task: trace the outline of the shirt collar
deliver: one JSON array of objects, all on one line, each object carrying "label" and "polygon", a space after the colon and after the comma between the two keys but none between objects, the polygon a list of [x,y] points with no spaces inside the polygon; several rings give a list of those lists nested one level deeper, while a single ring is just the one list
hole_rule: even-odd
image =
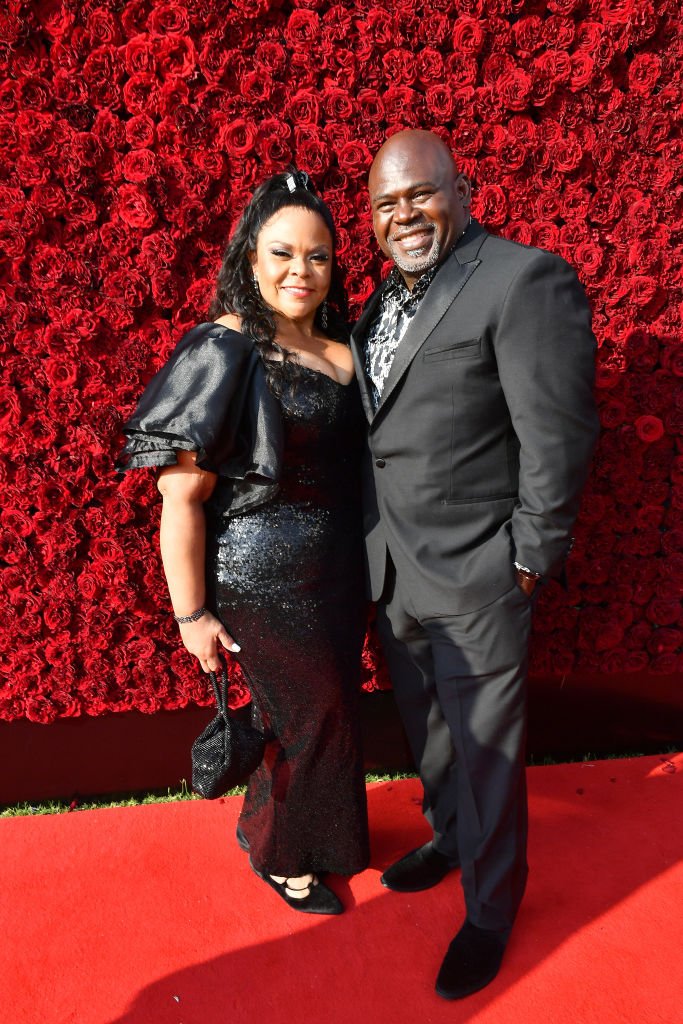
[{"label": "shirt collar", "polygon": [[393,301],[402,306],[407,306],[418,301],[424,296],[440,265],[440,263],[423,274],[415,283],[412,290],[408,289],[404,279],[395,266],[390,273],[384,296],[385,301]]}]

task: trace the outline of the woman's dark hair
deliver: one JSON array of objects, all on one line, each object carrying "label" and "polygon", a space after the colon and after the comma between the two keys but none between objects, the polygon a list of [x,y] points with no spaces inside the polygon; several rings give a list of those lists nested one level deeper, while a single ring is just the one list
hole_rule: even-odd
[{"label": "woman's dark hair", "polygon": [[[336,339],[348,337],[348,308],[342,275],[334,253],[336,234],[333,219],[328,207],[314,190],[306,172],[294,170],[270,177],[257,188],[245,209],[225,251],[221,268],[218,275],[215,294],[208,313],[212,320],[225,313],[234,313],[241,318],[243,332],[253,339],[263,358],[281,360],[286,354],[275,341],[276,325],[273,310],[264,303],[254,280],[249,254],[255,252],[258,236],[264,224],[285,207],[295,207],[313,211],[321,217],[330,231],[333,242],[330,289],[326,300],[328,321],[326,332]],[[320,308],[316,314],[315,324],[322,329]]]}]

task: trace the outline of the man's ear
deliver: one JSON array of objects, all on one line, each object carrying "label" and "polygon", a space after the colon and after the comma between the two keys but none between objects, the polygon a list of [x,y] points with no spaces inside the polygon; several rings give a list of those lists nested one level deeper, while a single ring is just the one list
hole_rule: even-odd
[{"label": "man's ear", "polygon": [[467,175],[463,173],[459,173],[456,179],[456,191],[464,207],[468,208],[471,204],[471,183]]}]

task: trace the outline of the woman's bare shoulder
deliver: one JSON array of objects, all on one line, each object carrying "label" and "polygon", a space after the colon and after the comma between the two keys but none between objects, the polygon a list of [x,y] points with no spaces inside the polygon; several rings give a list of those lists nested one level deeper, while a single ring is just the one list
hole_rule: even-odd
[{"label": "woman's bare shoulder", "polygon": [[230,313],[226,313],[215,319],[214,322],[237,332],[241,332],[241,318],[235,314]]}]

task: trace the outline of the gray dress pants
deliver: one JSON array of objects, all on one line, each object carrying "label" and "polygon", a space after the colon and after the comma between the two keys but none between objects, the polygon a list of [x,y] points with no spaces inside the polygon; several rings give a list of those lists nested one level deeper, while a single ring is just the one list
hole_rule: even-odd
[{"label": "gray dress pants", "polygon": [[526,706],[526,675],[532,602],[517,585],[490,605],[469,614],[422,616],[410,600],[410,578],[399,578],[390,560],[384,590],[378,609],[378,625],[397,702],[424,790],[424,812],[434,831],[434,848],[460,861],[467,914],[472,924],[508,935],[524,892],[528,870],[526,861],[527,811],[525,768]]}]

